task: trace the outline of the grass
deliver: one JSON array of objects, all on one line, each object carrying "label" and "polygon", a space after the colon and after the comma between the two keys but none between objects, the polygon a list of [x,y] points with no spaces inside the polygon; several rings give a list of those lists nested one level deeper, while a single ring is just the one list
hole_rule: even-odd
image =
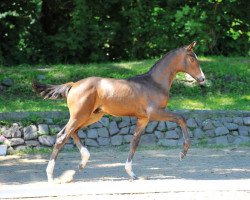
[{"label": "grass", "polygon": [[[110,63],[97,63],[72,65],[68,64],[46,65],[24,65],[4,67],[0,65],[0,82],[6,78],[10,78],[14,81],[14,85],[0,92],[0,112],[27,111],[51,111],[55,110],[66,111],[67,107],[64,100],[44,100],[33,92],[31,87],[32,81],[36,79],[38,75],[44,75],[46,79],[42,82],[53,84],[59,84],[71,81],[76,81],[91,76],[96,76],[116,78],[125,78],[146,72],[155,62],[157,59],[130,62]],[[200,64],[208,80],[207,87],[190,86],[185,83],[185,76],[182,74],[178,74],[172,87],[170,95],[171,96],[168,107],[170,109],[201,109],[232,110],[250,110],[250,57],[199,57]]]}]

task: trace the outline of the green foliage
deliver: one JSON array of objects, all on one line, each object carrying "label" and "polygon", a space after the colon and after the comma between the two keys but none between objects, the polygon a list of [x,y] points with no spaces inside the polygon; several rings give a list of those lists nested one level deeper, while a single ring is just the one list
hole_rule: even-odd
[{"label": "green foliage", "polygon": [[250,38],[248,13],[249,3],[244,0],[229,0],[179,1],[169,0],[165,1],[153,0],[149,1],[135,0],[129,0],[125,1],[119,0],[102,1],[92,0],[32,0],[28,1],[22,0],[2,0],[0,4],[0,64],[27,63],[69,63],[109,61],[129,59],[142,59],[156,57],[172,49],[188,44],[195,39],[199,42],[198,52],[203,54],[224,55],[239,55],[244,56],[249,55],[249,44]]},{"label": "green foliage", "polygon": [[0,38],[1,42],[0,47],[0,63],[6,63],[6,62],[10,64],[18,62],[24,62],[27,58],[25,54],[27,44],[25,40],[29,33],[33,23],[34,23],[34,19],[36,14],[35,11],[35,5],[36,7],[35,1],[28,1],[22,0],[18,1],[12,0],[2,0],[0,3]]}]

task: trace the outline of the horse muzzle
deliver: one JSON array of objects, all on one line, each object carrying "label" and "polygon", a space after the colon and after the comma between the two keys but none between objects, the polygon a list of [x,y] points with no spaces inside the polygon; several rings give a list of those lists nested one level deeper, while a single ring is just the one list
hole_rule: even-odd
[{"label": "horse muzzle", "polygon": [[204,85],[206,81],[205,80],[205,76],[203,75],[201,76],[196,79],[197,81],[200,85]]}]

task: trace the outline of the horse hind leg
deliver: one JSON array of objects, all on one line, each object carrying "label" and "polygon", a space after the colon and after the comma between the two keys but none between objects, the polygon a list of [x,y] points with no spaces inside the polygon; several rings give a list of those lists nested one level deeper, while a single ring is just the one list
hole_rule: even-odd
[{"label": "horse hind leg", "polygon": [[55,164],[58,154],[60,150],[67,141],[68,138],[65,132],[66,126],[58,133],[57,137],[52,153],[46,169],[47,176],[48,180],[48,182],[53,182],[53,173]]},{"label": "horse hind leg", "polygon": [[51,155],[49,162],[46,169],[47,174],[48,182],[53,182],[53,173],[55,165],[56,160],[60,151],[64,145],[68,140],[71,135],[76,131],[78,126],[78,122],[70,119],[66,126],[60,131],[57,135],[56,141]]},{"label": "horse hind leg", "polygon": [[86,165],[89,159],[90,155],[90,154],[87,148],[83,146],[78,135],[77,136],[77,132],[75,132],[72,136],[73,139],[76,145],[80,152],[81,156],[81,161],[79,165],[79,170],[82,170]]},{"label": "horse hind leg", "polygon": [[[81,156],[81,161],[79,165],[79,170],[83,170],[87,163],[89,159],[90,155],[90,154],[87,148],[83,146],[77,133],[77,131],[70,137],[72,137],[76,145],[80,152]],[[94,123],[100,120],[104,114],[99,112],[100,113],[92,114],[89,118],[89,119],[80,126],[79,129],[83,127],[85,127]]]}]

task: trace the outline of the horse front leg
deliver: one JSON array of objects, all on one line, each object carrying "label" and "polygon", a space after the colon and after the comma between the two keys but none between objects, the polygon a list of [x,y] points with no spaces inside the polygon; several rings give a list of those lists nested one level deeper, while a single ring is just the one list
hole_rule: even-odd
[{"label": "horse front leg", "polygon": [[157,121],[168,121],[175,122],[181,127],[183,135],[184,142],[183,143],[183,149],[180,153],[180,159],[182,160],[186,155],[191,144],[186,122],[185,118],[180,115],[167,111],[163,109],[152,109],[150,115],[150,120]]},{"label": "horse front leg", "polygon": [[142,133],[144,129],[148,123],[148,119],[138,119],[136,126],[136,129],[130,144],[130,151],[125,165],[125,169],[128,175],[130,176],[131,180],[133,180],[137,179],[137,176],[135,174],[132,169],[132,160],[134,156],[136,150],[138,146],[141,136]]}]

